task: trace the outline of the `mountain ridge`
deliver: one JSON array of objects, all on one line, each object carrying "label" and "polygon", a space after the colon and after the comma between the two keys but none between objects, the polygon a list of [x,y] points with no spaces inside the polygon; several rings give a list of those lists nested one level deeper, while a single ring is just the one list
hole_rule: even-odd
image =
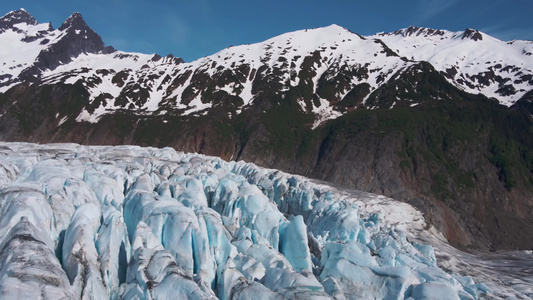
[{"label": "mountain ridge", "polygon": [[[320,50],[324,47],[336,48],[341,41],[332,40],[325,43],[319,41],[325,39],[315,32],[322,31],[324,36],[339,35],[346,33],[346,39],[355,37],[384,41],[384,51],[391,56],[394,51],[398,56],[415,61],[427,61],[431,63],[441,72],[446,75],[450,82],[458,87],[471,93],[483,93],[489,97],[495,97],[503,104],[509,106],[518,101],[533,84],[531,77],[533,66],[517,67],[520,57],[508,65],[502,65],[502,59],[492,61],[493,66],[486,68],[475,68],[471,66],[490,63],[486,58],[482,63],[480,58],[462,63],[458,57],[455,62],[445,62],[441,56],[451,57],[448,52],[441,54],[439,49],[430,49],[427,42],[409,49],[402,42],[389,38],[403,32],[403,37],[412,37],[414,32],[418,31],[417,36],[423,31],[437,34],[441,40],[454,40],[460,34],[442,30],[436,30],[425,28],[411,27],[391,33],[383,33],[365,37],[356,34],[338,25],[332,25],[327,27],[307,30],[302,30],[277,36],[261,43],[232,47],[211,55],[186,64],[197,66],[201,66],[203,61],[214,62],[227,68],[232,67],[217,61],[216,57],[246,46],[255,48],[256,54],[248,53],[248,60],[246,64],[250,65],[251,61],[268,61],[267,55],[276,55],[275,51],[268,51],[268,49],[257,49],[260,44],[268,48],[267,44],[274,42],[279,47],[287,46],[280,41],[290,42],[289,35],[297,39],[300,34],[307,41],[313,41],[315,46],[300,54],[301,56],[308,55],[313,51]],[[81,54],[110,54],[115,52],[112,47],[105,48],[99,36],[95,35],[88,39],[95,45],[86,49],[78,49],[69,55],[71,59],[77,57]],[[492,42],[491,47],[496,43],[500,48],[498,54],[511,51],[516,52],[512,45],[519,44],[516,48],[520,48],[524,44],[521,50],[525,56],[530,53],[523,41],[516,41],[506,44],[493,38],[487,38]],[[70,20],[78,19],[86,26],[80,14],[75,13],[61,25],[59,29],[65,29]],[[69,58],[63,58],[56,62],[46,62],[52,70],[62,64],[68,62]],[[468,29],[463,32],[463,38],[469,34],[482,36],[486,34]],[[248,94],[240,96],[247,104],[253,95]],[[371,57],[361,58],[356,55],[357,59],[372,63]],[[298,69],[288,68],[289,72],[298,72]],[[338,55],[350,55],[335,50]],[[474,69],[467,72],[461,72],[462,69]],[[453,43],[445,47],[458,47]],[[238,61],[233,60],[233,66],[238,65]],[[124,54],[133,56],[142,57],[137,54]],[[175,73],[176,68],[172,66],[173,70],[166,70]],[[341,64],[344,59],[336,57]],[[420,46],[429,51],[420,51]],[[503,55],[489,55],[493,57],[500,57]],[[295,47],[299,45],[299,41],[295,41]],[[509,46],[503,50],[503,44]],[[295,49],[287,49],[291,51],[298,51]],[[169,94],[175,91],[165,91]],[[106,60],[103,56],[99,60]],[[142,60],[149,60],[146,56]],[[507,84],[512,81],[516,84]],[[225,60],[230,59],[226,55]]]}]

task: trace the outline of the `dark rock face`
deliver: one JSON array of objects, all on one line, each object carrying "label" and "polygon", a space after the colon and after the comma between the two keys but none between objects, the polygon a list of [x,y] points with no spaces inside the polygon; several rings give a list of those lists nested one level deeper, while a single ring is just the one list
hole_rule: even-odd
[{"label": "dark rock face", "polygon": [[[52,57],[56,58],[55,61],[60,61],[63,63],[69,62],[69,58],[75,57],[83,53],[110,53],[114,52],[114,48],[105,46],[100,36],[87,25],[79,13],[73,13],[58,29],[66,33],[59,43],[54,44],[54,47],[48,51]],[[43,54],[43,56],[40,56],[39,60],[47,61],[47,54]]]},{"label": "dark rock face", "polygon": [[106,47],[100,36],[87,25],[79,13],[73,13],[58,29],[64,33],[60,39],[42,51],[38,56],[33,66],[25,70],[20,76],[23,80],[34,81],[39,77],[40,71],[48,69],[52,70],[63,64],[66,64],[72,61],[72,59],[82,54],[113,53],[115,50],[111,47]]},{"label": "dark rock face", "polygon": [[470,39],[474,41],[483,40],[483,38],[482,34],[478,31],[473,29],[467,28],[464,33],[462,39]]}]

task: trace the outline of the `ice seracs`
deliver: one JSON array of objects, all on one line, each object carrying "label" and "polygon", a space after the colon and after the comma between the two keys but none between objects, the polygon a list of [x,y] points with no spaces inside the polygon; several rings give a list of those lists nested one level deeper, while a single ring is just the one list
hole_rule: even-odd
[{"label": "ice seracs", "polygon": [[[384,197],[353,191],[340,190],[299,177],[241,162],[226,162],[218,158],[177,152],[171,149],[159,149],[128,146],[112,147],[88,147],[71,144],[44,145],[3,143],[0,148],[0,173],[4,174],[0,191],[0,258],[3,262],[0,271],[1,295],[15,300],[39,295],[44,299],[80,298],[91,299],[258,299],[300,298],[319,299],[387,299],[427,297],[437,299],[476,299],[500,294],[472,278],[446,272],[439,267],[434,248],[415,241],[426,225],[420,213],[408,205]],[[25,288],[39,285],[39,289]]]}]

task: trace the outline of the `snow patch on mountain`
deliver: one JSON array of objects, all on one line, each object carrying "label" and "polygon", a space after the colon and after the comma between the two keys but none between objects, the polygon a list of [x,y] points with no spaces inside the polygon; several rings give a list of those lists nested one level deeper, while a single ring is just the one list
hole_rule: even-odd
[{"label": "snow patch on mountain", "polygon": [[[314,129],[318,127],[318,126],[328,120],[335,119],[340,116],[343,114],[342,113],[334,109],[327,100],[320,98],[319,97],[320,105],[316,107],[313,103],[313,114],[314,112],[317,117],[314,122],[312,128]],[[300,104],[304,110],[305,108],[305,103],[300,103]]]}]

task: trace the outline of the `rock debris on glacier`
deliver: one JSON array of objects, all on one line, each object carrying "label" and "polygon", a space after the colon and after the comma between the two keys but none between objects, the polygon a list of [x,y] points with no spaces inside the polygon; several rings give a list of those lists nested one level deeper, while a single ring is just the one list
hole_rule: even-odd
[{"label": "rock debris on glacier", "polygon": [[[483,285],[464,277],[447,273],[437,266],[433,247],[409,242],[402,219],[418,213],[404,204],[387,208],[386,216],[372,213],[372,199],[351,199],[306,179],[240,162],[226,162],[218,158],[177,152],[169,148],[159,149],[129,146],[107,147],[88,147],[71,144],[42,145],[5,143],[0,150],[0,298],[16,299],[283,299],[393,299],[433,297],[437,299],[474,299],[491,292]],[[419,223],[424,221],[420,217],[410,219]]]}]

